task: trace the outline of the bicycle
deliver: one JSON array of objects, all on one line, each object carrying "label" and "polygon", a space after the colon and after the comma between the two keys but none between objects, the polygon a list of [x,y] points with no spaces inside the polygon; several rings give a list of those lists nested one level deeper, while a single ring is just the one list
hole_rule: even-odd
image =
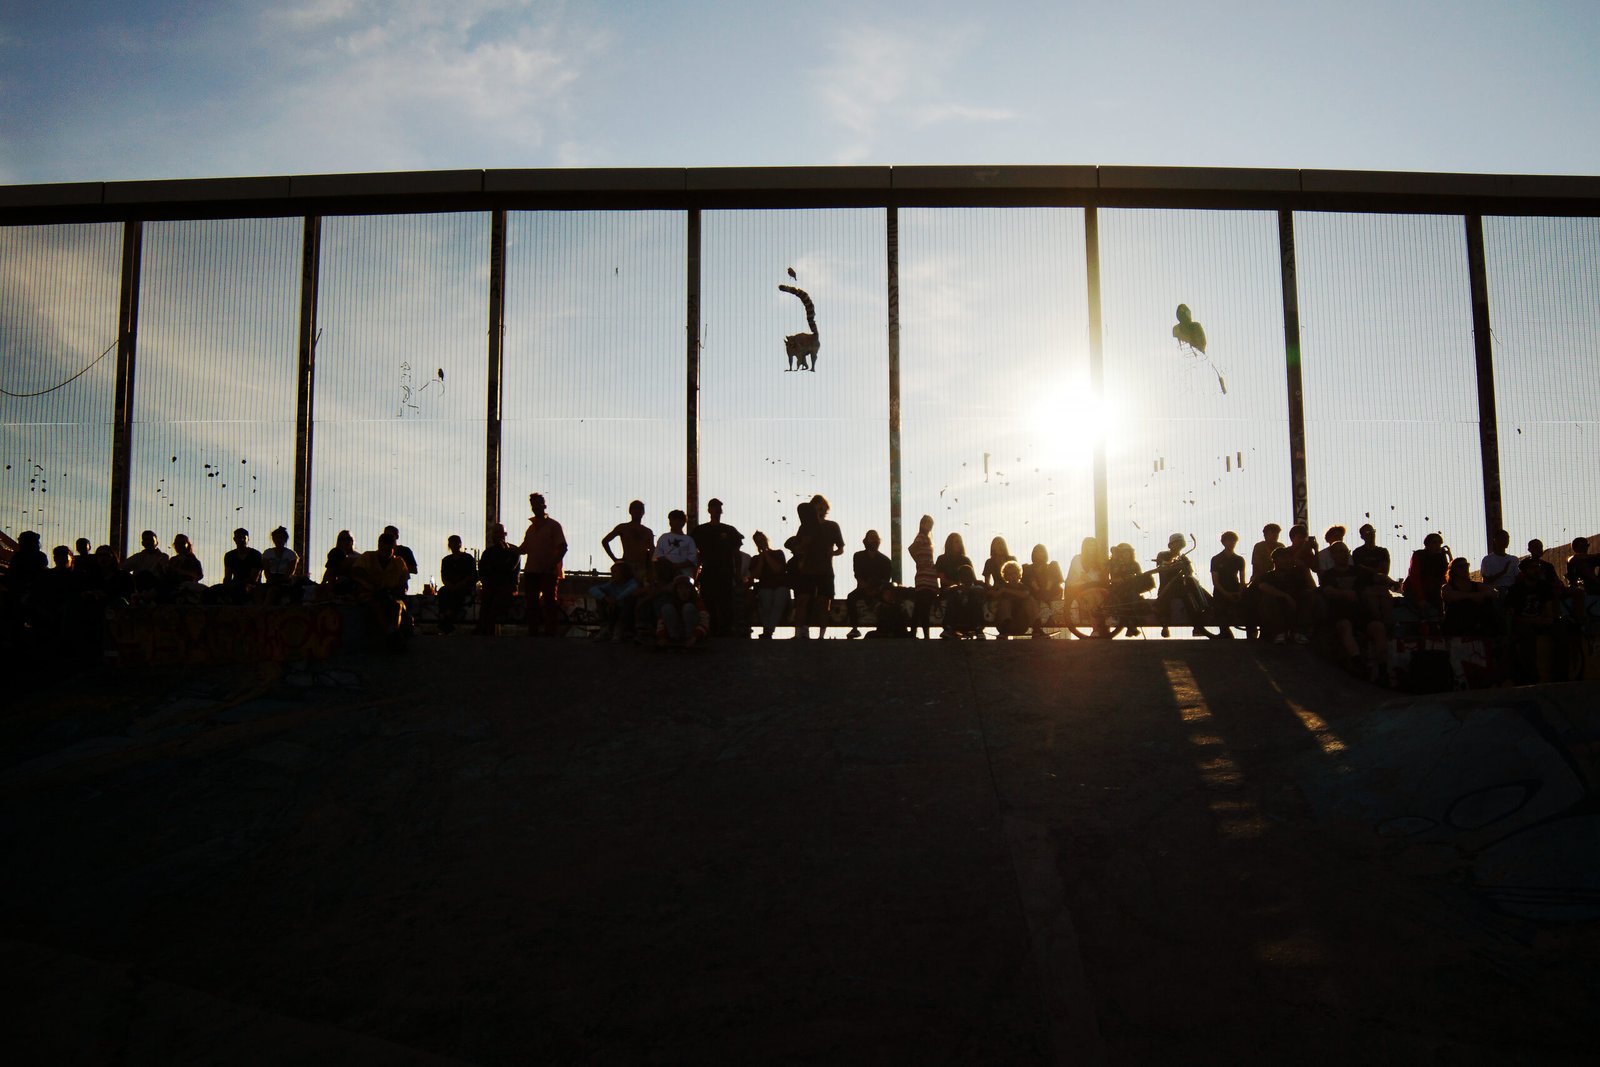
[{"label": "bicycle", "polygon": [[[1130,637],[1141,636],[1141,628],[1156,624],[1150,616],[1159,600],[1145,598],[1136,591],[1128,595],[1113,596],[1110,582],[1068,588],[1063,621],[1066,629],[1075,637],[1081,639],[1109,639],[1124,634]],[[1163,565],[1141,572],[1141,578],[1154,576],[1165,570],[1177,569],[1177,573],[1168,579],[1169,596],[1182,605],[1186,624],[1192,626],[1195,636],[1213,639],[1220,637],[1224,629],[1213,616],[1211,595],[1200,586],[1189,568],[1177,566],[1194,550],[1192,534],[1191,546],[1176,558]],[[1163,619],[1160,624],[1165,627],[1170,624]]]}]

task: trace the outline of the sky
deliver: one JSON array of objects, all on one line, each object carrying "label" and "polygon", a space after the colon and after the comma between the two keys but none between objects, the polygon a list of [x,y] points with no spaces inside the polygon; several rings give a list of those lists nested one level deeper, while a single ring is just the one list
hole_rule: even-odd
[{"label": "sky", "polygon": [[1099,164],[1329,168],[1600,174],[1600,66],[1592,62],[1600,9],[1592,0],[1267,2],[971,3],[752,2],[570,3],[523,0],[303,0],[287,3],[157,0],[11,0],[0,8],[0,183],[14,183],[441,168],[871,164]]},{"label": "sky", "polygon": [[[48,5],[14,1],[0,11],[0,183],[475,167],[1078,163],[1600,173],[1596,71],[1585,50],[1600,25],[1600,4],[1246,4],[992,5],[568,4],[474,0],[448,5],[329,0],[283,5],[141,3]],[[1210,551],[1219,531],[1291,522],[1278,219],[1273,211],[1100,211],[1105,391],[1090,391],[1084,213],[1079,209],[901,209],[899,216],[904,537],[924,512],[979,558],[998,534],[1023,558],[1039,542],[1064,562],[1093,528],[1092,445],[1106,440],[1110,533],[1148,559],[1177,530]],[[822,491],[851,541],[889,524],[886,216],[884,210],[705,211],[702,237],[700,499],[723,498],[732,524],[784,538],[798,501]],[[511,212],[508,228],[501,516],[516,535],[529,490],[541,490],[568,531],[570,567],[604,563],[598,540],[639,496],[657,533],[685,496],[684,212]],[[488,214],[327,218],[322,225],[310,556],[319,561],[342,528],[366,548],[390,521],[430,566],[450,532],[479,547],[483,530]],[[1464,226],[1460,217],[1298,213],[1295,222],[1312,524],[1377,524],[1398,565],[1427,529],[1476,559],[1486,538]],[[292,509],[301,220],[164,221],[145,225],[134,415],[131,527],[188,534],[214,566],[239,524],[259,543]],[[0,530],[40,529],[49,546],[106,528],[120,227],[94,224],[0,227],[0,389],[39,396],[0,396]],[[1551,457],[1586,454],[1600,426],[1600,378],[1581,368],[1600,333],[1600,220],[1488,218],[1484,221],[1508,528],[1556,544],[1600,530],[1600,467],[1553,467]],[[790,268],[815,300],[822,344],[816,374],[784,369],[783,336],[807,328],[800,302],[780,290]],[[1182,302],[1211,339],[1204,354],[1179,346],[1171,332]]]}]

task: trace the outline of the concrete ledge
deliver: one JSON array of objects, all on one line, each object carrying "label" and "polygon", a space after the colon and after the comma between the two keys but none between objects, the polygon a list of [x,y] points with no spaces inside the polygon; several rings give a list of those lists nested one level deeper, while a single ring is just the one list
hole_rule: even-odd
[{"label": "concrete ledge", "polygon": [[484,172],[480,170],[441,171],[310,175],[290,178],[289,196],[296,198],[383,196],[452,195],[480,193],[484,186]]},{"label": "concrete ledge", "polygon": [[1283,169],[1209,168],[1187,168],[1108,166],[1099,168],[1099,187],[1103,189],[1134,190],[1147,189],[1170,191],[1193,190],[1235,192],[1298,192],[1301,188],[1299,171]]},{"label": "concrete ledge", "polygon": [[53,207],[64,206],[97,205],[103,202],[105,182],[82,182],[76,183],[0,186],[0,208]]},{"label": "concrete ledge", "polygon": [[1332,193],[1366,195],[1442,196],[1508,196],[1514,194],[1511,175],[1352,171],[1330,170],[1307,170],[1301,172],[1301,189],[1308,193]]},{"label": "concrete ledge", "polygon": [[1024,165],[992,167],[933,166],[894,167],[891,177],[893,188],[900,190],[980,189],[1093,189],[1098,185],[1097,168],[1085,165],[1079,166]]},{"label": "concrete ledge", "polygon": [[687,189],[691,191],[740,191],[759,192],[782,191],[889,190],[892,186],[890,167],[730,167],[726,168],[692,168],[686,171]]},{"label": "concrete ledge", "polygon": [[686,170],[679,168],[574,168],[570,169],[523,169],[491,170],[484,172],[483,189],[485,193],[612,192],[683,192],[687,186]]},{"label": "concrete ledge", "polygon": [[275,199],[289,197],[291,179],[286,176],[273,177],[248,177],[110,182],[105,184],[104,202],[109,204],[163,203]]}]

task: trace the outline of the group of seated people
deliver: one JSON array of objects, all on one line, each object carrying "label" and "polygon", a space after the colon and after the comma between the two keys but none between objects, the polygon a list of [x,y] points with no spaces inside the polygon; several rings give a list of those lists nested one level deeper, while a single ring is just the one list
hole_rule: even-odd
[{"label": "group of seated people", "polygon": [[[1562,616],[1585,616],[1585,596],[1600,596],[1600,560],[1579,537],[1561,579],[1536,540],[1522,560],[1509,554],[1510,535],[1498,530],[1475,578],[1466,557],[1453,557],[1439,534],[1428,534],[1398,581],[1370,523],[1359,528],[1360,545],[1347,546],[1344,526],[1330,527],[1323,545],[1297,524],[1282,543],[1278,524],[1266,525],[1248,560],[1238,552],[1238,534],[1225,532],[1209,566],[1210,590],[1197,581],[1186,538],[1177,533],[1146,569],[1128,543],[1106,548],[1086,537],[1064,573],[1042,544],[1021,564],[997,536],[980,568],[968,555],[960,533],[950,533],[935,555],[932,516],[923,516],[907,551],[915,569],[911,584],[899,587],[877,531],[869,530],[851,561],[855,586],[844,596],[847,638],[860,638],[863,613],[874,621],[868,637],[931,637],[934,608],[940,608],[942,639],[982,639],[991,625],[999,638],[1048,636],[1064,612],[1077,632],[1107,632],[1108,627],[1187,624],[1214,634],[1302,644],[1324,630],[1354,671],[1378,677],[1399,611],[1426,633],[1467,636],[1533,636],[1554,632]],[[798,529],[778,547],[760,530],[753,534],[754,553],[743,552],[743,535],[722,521],[722,502],[710,500],[707,520],[689,529],[682,510],[669,514],[670,531],[658,537],[644,523],[641,501],[600,543],[613,562],[608,576],[588,589],[601,617],[595,638],[688,648],[712,636],[771,636],[787,622],[800,640],[826,636],[835,597],[834,558],[844,554],[844,538],[820,494],[797,508]],[[110,546],[57,546],[47,562],[35,533],[23,533],[5,578],[7,616],[14,625],[61,632],[114,602],[286,605],[324,599],[367,604],[382,633],[403,641],[413,630],[405,600],[418,563],[394,526],[385,527],[374,550],[358,553],[349,530],[340,531],[315,583],[280,525],[265,552],[250,547],[248,530],[236,529],[220,582],[208,587],[193,545],[180,533],[164,553],[153,531],[143,532],[140,550],[122,562]],[[520,576],[529,635],[563,633],[555,598],[567,542],[537,493],[528,533],[515,545],[496,523],[482,552],[469,554],[452,534],[434,592],[439,633],[453,632],[476,602],[476,634],[491,636],[510,615]]]}]

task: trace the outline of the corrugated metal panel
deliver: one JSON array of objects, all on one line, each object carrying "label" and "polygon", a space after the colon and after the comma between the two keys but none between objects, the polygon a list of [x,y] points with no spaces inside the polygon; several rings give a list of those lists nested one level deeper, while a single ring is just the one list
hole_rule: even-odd
[{"label": "corrugated metal panel", "polygon": [[1600,533],[1600,464],[1593,459],[1600,444],[1600,369],[1595,352],[1600,333],[1600,219],[1484,218],[1485,246],[1494,352],[1504,516],[1517,552],[1533,537],[1553,546]]},{"label": "corrugated metal panel", "polygon": [[315,571],[341,528],[351,529],[358,549],[372,549],[384,525],[395,524],[419,561],[421,581],[435,580],[448,535],[458,532],[469,547],[481,546],[483,525],[489,216],[485,214],[327,218],[323,223],[311,511]]},{"label": "corrugated metal panel", "polygon": [[122,226],[108,224],[0,228],[0,388],[13,395],[0,395],[0,527],[13,536],[29,529],[40,533],[45,552],[83,536],[102,544],[107,536]]},{"label": "corrugated metal panel", "polygon": [[685,215],[665,212],[516,212],[508,216],[502,482],[502,520],[516,541],[528,520],[526,497],[536,491],[546,496],[551,515],[561,522],[569,545],[568,568],[608,565],[599,542],[613,526],[626,520],[629,501],[640,498],[647,507],[645,523],[659,534],[667,530],[666,514],[683,503],[685,463]]},{"label": "corrugated metal panel", "polygon": [[[1289,526],[1291,506],[1281,275],[1276,213],[1104,210],[1099,215],[1108,422],[1108,507],[1110,540],[1132,544],[1140,561],[1152,561],[1175,531],[1191,538],[1198,572],[1203,575],[1225,529],[1239,533],[1245,555],[1261,526],[1270,521]],[[1202,330],[1174,335],[1180,303]]]},{"label": "corrugated metal panel", "polygon": [[923,513],[934,517],[936,550],[950,532],[961,534],[967,554],[980,567],[995,536],[1004,537],[1012,554],[1025,563],[1037,543],[1064,567],[1094,529],[1093,496],[1094,417],[1097,407],[1090,386],[1083,211],[1076,209],[921,209],[900,211],[900,287],[905,540],[908,545]]},{"label": "corrugated metal panel", "polygon": [[[723,499],[726,520],[750,537],[759,528],[779,545],[797,529],[796,505],[818,493],[825,496],[850,548],[834,568],[842,591],[850,587],[849,557],[869,528],[878,530],[887,552],[889,539],[886,215],[880,210],[707,212],[703,217],[701,497]],[[819,343],[815,371],[788,370],[785,337],[810,333],[802,300],[778,286],[798,287],[813,299]]]},{"label": "corrugated metal panel", "polygon": [[296,390],[296,332],[299,315],[301,223],[296,219],[156,222],[145,226],[133,436],[129,547],[137,546],[139,530],[152,529],[166,546],[177,532],[187,533],[211,576],[221,580],[223,555],[232,548],[232,530],[244,526],[258,549],[268,547],[271,528],[292,525]]},{"label": "corrugated metal panel", "polygon": [[1486,548],[1469,280],[1462,218],[1451,216],[1398,216],[1298,213],[1295,217],[1307,437],[1307,470],[1313,534],[1336,522],[1353,530],[1369,520],[1391,553],[1396,576],[1403,575],[1409,556],[1428,532],[1439,532],[1454,550],[1477,561]]}]

